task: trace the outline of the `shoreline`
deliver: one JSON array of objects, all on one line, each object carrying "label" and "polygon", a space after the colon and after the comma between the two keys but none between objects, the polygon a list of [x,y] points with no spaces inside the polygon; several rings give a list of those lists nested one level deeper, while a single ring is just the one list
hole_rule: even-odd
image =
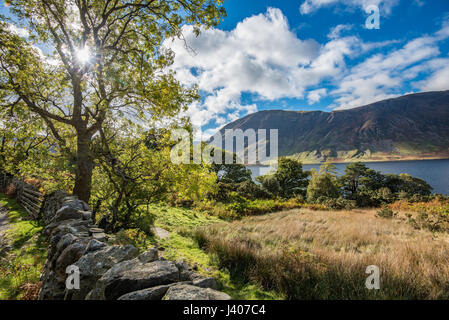
[{"label": "shoreline", "polygon": [[[376,163],[399,162],[422,161],[448,160],[449,160],[449,156],[445,156],[443,157],[430,157],[422,158],[414,157],[410,158],[394,159],[340,159],[330,159],[328,160],[330,163],[337,164],[361,162],[364,163]],[[326,161],[306,161],[299,159],[294,159],[300,161],[304,165],[318,165],[328,162]],[[273,165],[264,163],[258,164],[243,164],[247,167],[270,167]],[[285,157],[290,158],[293,156],[282,156],[278,158]]]},{"label": "shoreline", "polygon": [[[390,159],[334,159],[329,159],[329,162],[334,164],[351,163],[358,162],[367,163],[398,162],[421,161],[426,161],[445,160],[449,160],[449,159],[448,155],[444,157],[438,157],[420,158],[416,157],[416,158]],[[326,162],[327,161],[302,161],[299,159],[304,165],[322,164]]]}]

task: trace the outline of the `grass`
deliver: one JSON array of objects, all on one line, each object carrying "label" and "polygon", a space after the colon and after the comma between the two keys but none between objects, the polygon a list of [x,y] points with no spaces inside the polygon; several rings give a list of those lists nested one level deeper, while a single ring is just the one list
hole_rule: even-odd
[{"label": "grass", "polygon": [[46,246],[40,233],[43,227],[39,222],[23,220],[28,215],[17,204],[15,200],[8,198],[0,193],[0,206],[4,207],[8,210],[8,214],[10,227],[6,235],[12,249],[8,254],[0,259],[0,300],[23,299],[35,299],[39,288],[39,278],[46,259]]},{"label": "grass", "polygon": [[[145,236],[135,230],[126,230],[124,238],[127,238],[129,243],[136,245],[139,249],[144,250],[157,244],[163,250],[161,255],[170,260],[176,260],[183,259],[192,266],[198,269],[196,271],[204,276],[211,276],[216,277],[221,286],[221,290],[229,294],[233,299],[250,300],[258,299],[263,300],[283,299],[282,295],[276,293],[272,291],[262,289],[259,285],[248,283],[242,283],[232,278],[229,271],[219,267],[217,257],[213,254],[209,254],[201,248],[192,236],[195,229],[199,227],[216,224],[222,222],[218,217],[211,216],[206,213],[184,208],[175,208],[162,205],[150,205],[149,209],[155,217],[155,226],[166,230],[170,232],[170,236],[166,239]],[[120,237],[122,243],[127,241],[123,239],[123,233]]]},{"label": "grass", "polygon": [[[196,233],[196,239],[200,246],[217,256],[220,267],[229,269],[231,278],[241,283],[252,282],[267,290],[275,291],[289,299],[449,299],[449,236],[445,233],[437,233],[424,230],[417,230],[407,223],[403,212],[397,218],[387,219],[376,217],[376,210],[330,211],[313,211],[306,208],[257,217],[250,217],[230,223],[221,223],[200,228]],[[377,265],[381,271],[381,290],[369,290],[365,289],[366,270],[369,265]]]}]

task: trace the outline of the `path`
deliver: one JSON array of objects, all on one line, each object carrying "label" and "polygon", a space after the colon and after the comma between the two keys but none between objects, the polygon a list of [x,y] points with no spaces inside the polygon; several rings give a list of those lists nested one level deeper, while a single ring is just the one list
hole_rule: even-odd
[{"label": "path", "polygon": [[166,239],[170,237],[170,232],[168,232],[168,231],[158,227],[153,227],[153,231],[155,235],[156,236],[162,239]]},{"label": "path", "polygon": [[8,247],[8,243],[5,237],[5,234],[6,232],[9,228],[8,218],[7,213],[6,215],[7,209],[5,208],[0,206],[0,254],[1,254],[3,250],[7,245]]}]

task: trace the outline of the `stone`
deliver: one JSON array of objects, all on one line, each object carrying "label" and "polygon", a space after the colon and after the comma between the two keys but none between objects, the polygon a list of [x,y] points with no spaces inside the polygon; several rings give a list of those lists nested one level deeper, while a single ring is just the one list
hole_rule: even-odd
[{"label": "stone", "polygon": [[55,271],[58,276],[65,277],[66,275],[66,268],[71,265],[78,261],[84,253],[87,246],[87,239],[80,239],[73,243],[63,250],[58,258],[57,258],[55,266]]},{"label": "stone", "polygon": [[[135,258],[138,254],[138,249],[133,246],[130,245],[126,246],[112,246],[83,255],[75,264],[79,269],[80,273],[80,290],[67,290],[66,299],[79,300],[85,299],[88,293],[94,288],[97,281],[113,266],[121,262]],[[97,240],[91,240],[87,246],[98,244],[91,244]]]},{"label": "stone", "polygon": [[225,293],[221,292],[208,288],[203,288],[191,285],[183,284],[171,286],[162,300],[231,300],[231,297]]},{"label": "stone", "polygon": [[88,205],[85,202],[81,200],[79,200],[75,197],[67,197],[64,199],[63,206],[68,206],[77,210],[82,211],[89,211],[90,209]]},{"label": "stone", "polygon": [[106,240],[106,234],[104,233],[93,233],[92,236],[92,238],[96,240],[101,242],[105,242]]},{"label": "stone", "polygon": [[118,300],[161,300],[164,296],[170,287],[170,285],[167,285],[163,286],[159,286],[132,292],[124,295],[118,298]]},{"label": "stone", "polygon": [[157,260],[158,260],[158,252],[157,248],[153,248],[141,254],[138,258],[140,262],[145,263],[153,262]]},{"label": "stone", "polygon": [[75,219],[73,220],[81,219],[83,218],[82,211],[81,211],[70,206],[65,205],[59,209],[56,213],[54,218],[52,220],[56,222],[61,221]]},{"label": "stone", "polygon": [[92,220],[92,212],[88,211],[84,211],[83,210],[82,215],[83,220]]},{"label": "stone", "polygon": [[104,233],[104,229],[93,227],[94,228],[89,228],[89,234],[100,233]]},{"label": "stone", "polygon": [[93,239],[88,243],[87,249],[86,247],[86,253],[89,253],[103,249],[107,246],[104,242],[101,242],[97,240]]},{"label": "stone", "polygon": [[218,283],[216,279],[212,277],[208,277],[210,278],[204,278],[198,279],[193,281],[193,285],[198,287],[205,288],[210,288],[216,290],[218,290]]},{"label": "stone", "polygon": [[173,261],[156,261],[148,263],[142,263],[137,259],[125,261],[114,266],[103,275],[97,282],[96,294],[89,295],[91,299],[99,299],[114,300],[125,294],[156,286],[171,284],[179,281],[179,271]]},{"label": "stone", "polygon": [[64,191],[56,191],[44,196],[44,200],[41,209],[41,214],[45,223],[45,224],[49,224],[53,218],[57,210],[62,206],[63,200],[68,194]]},{"label": "stone", "polygon": [[38,300],[62,300],[64,297],[64,291],[65,287],[64,284],[64,280],[59,277],[52,271],[50,271],[41,279],[43,283],[38,295]]}]

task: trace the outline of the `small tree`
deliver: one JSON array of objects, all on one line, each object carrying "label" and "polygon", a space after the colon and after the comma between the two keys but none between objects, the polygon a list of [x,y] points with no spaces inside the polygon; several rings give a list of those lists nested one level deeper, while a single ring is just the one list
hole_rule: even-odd
[{"label": "small tree", "polygon": [[236,163],[237,156],[234,152],[233,157],[233,164],[228,164],[224,163],[225,157],[227,151],[222,150],[222,163],[213,163],[211,166],[211,170],[216,173],[217,177],[217,182],[221,183],[232,184],[239,184],[243,182],[252,180],[251,170],[247,169],[245,165]]},{"label": "small tree", "polygon": [[[312,203],[321,197],[328,198],[338,198],[340,193],[338,187],[336,183],[337,179],[335,172],[335,166],[329,164],[321,165],[320,172],[316,172],[313,168],[311,174],[311,179],[307,188],[307,201]],[[334,175],[331,173],[334,172]]]},{"label": "small tree", "polygon": [[308,183],[309,172],[303,171],[302,167],[302,163],[296,160],[287,158],[280,158],[279,160],[277,172],[273,174],[275,178],[279,183],[281,197],[290,198],[299,195],[305,196]]}]

